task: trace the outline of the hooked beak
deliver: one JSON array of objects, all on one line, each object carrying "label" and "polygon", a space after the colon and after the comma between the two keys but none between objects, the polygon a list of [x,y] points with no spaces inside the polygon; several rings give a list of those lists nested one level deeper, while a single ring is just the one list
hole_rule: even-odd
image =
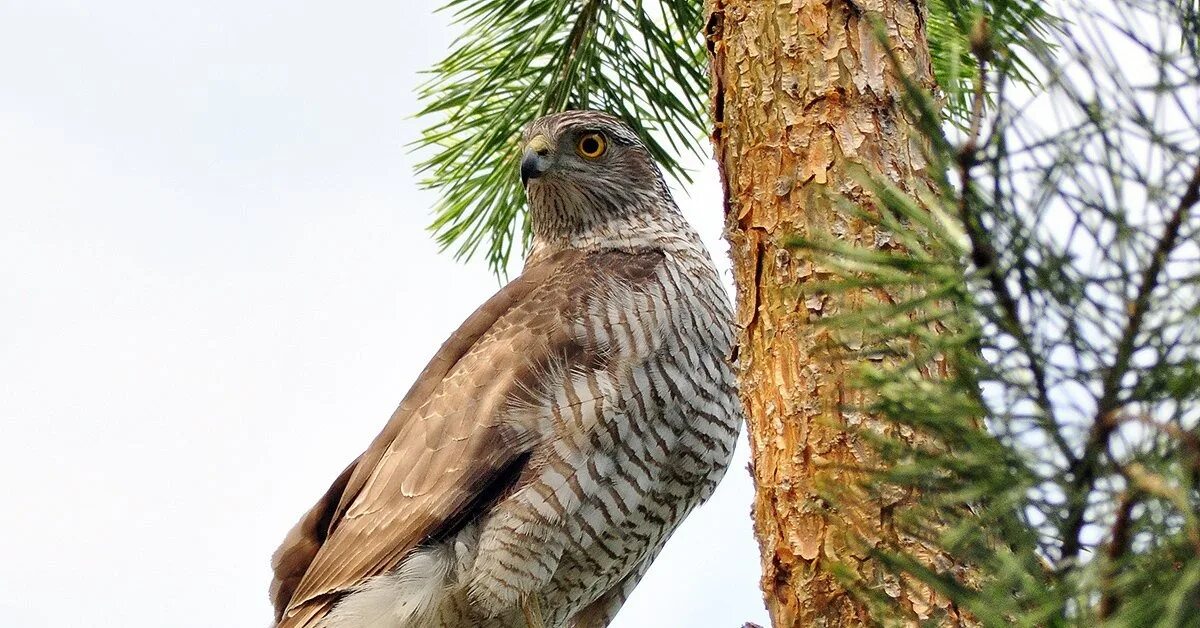
[{"label": "hooked beak", "polygon": [[523,185],[527,185],[529,180],[537,178],[545,174],[553,163],[550,157],[550,143],[544,135],[536,135],[525,146],[521,162],[521,177]]}]

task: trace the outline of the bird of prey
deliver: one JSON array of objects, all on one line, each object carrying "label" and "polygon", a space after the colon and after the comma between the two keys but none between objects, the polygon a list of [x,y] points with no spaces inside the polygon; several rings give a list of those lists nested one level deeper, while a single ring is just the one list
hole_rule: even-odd
[{"label": "bird of prey", "polygon": [[465,628],[469,627],[588,628],[607,626],[669,537],[691,510],[710,496],[727,467],[742,417],[731,366],[732,318],[728,298],[708,253],[682,216],[646,146],[624,122],[603,112],[569,111],[537,119],[524,129],[520,173],[528,198],[533,240],[523,271],[468,318],[433,357],[379,435],[289,533],[273,558],[272,592],[277,628]]}]

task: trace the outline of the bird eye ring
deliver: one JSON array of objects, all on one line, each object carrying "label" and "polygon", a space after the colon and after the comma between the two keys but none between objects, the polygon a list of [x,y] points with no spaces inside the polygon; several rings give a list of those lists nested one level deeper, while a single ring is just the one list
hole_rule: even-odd
[{"label": "bird eye ring", "polygon": [[594,159],[598,158],[604,154],[607,148],[605,138],[601,133],[595,132],[583,134],[579,139],[577,145],[577,151],[580,156],[589,159]]}]

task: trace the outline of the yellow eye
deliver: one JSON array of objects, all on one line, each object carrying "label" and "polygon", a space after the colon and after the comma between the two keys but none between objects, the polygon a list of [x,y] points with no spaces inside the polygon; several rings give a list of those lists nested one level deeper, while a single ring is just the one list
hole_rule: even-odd
[{"label": "yellow eye", "polygon": [[577,151],[580,156],[589,159],[596,159],[605,153],[606,149],[606,141],[603,135],[597,132],[583,134],[579,139],[577,145]]}]

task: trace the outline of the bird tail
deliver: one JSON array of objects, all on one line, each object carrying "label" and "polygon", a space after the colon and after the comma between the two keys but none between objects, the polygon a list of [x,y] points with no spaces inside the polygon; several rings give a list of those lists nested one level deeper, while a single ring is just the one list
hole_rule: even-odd
[{"label": "bird tail", "polygon": [[448,594],[456,561],[453,551],[447,542],[431,546],[419,548],[407,556],[396,570],[367,580],[346,594],[320,624],[320,628],[418,628],[435,625],[436,614]]}]

